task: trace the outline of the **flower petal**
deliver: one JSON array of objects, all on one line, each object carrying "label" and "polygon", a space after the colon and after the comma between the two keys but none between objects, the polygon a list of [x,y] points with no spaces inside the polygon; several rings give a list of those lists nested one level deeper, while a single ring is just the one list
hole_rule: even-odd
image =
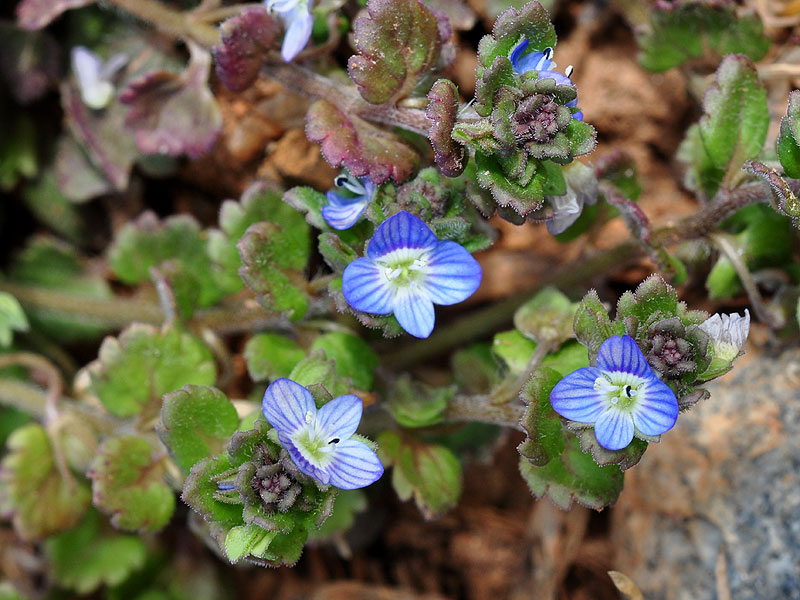
[{"label": "flower petal", "polygon": [[515,70],[519,73],[517,66],[517,64],[522,57],[530,42],[526,39],[523,39],[512,51],[509,56],[510,61]]},{"label": "flower petal", "polygon": [[280,433],[292,434],[308,424],[306,418],[308,413],[315,417],[317,410],[313,397],[307,389],[299,384],[287,378],[275,379],[268,387],[262,401],[262,411],[268,422]]},{"label": "flower petal", "polygon": [[479,264],[466,249],[452,241],[444,241],[439,243],[429,256],[429,262],[426,269],[425,287],[432,301],[437,304],[444,305],[451,305],[463,301],[474,293],[480,285],[482,277],[482,271]]},{"label": "flower petal", "polygon": [[401,211],[383,222],[377,229],[368,245],[367,254],[369,258],[376,259],[396,250],[406,248],[433,248],[438,241],[435,235],[421,219],[405,211]]},{"label": "flower petal", "polygon": [[343,276],[342,287],[345,298],[349,305],[357,310],[377,314],[391,314],[393,305],[394,291],[382,272],[382,268],[369,258],[363,257],[355,260],[346,267]]},{"label": "flower petal", "polygon": [[306,10],[298,9],[290,15],[289,24],[286,32],[284,38],[281,51],[282,56],[285,62],[291,62],[295,57],[306,45],[310,39],[313,23],[313,16]]},{"label": "flower petal", "polygon": [[559,196],[548,196],[548,199],[554,211],[554,216],[546,222],[546,226],[549,233],[553,235],[557,235],[562,233],[572,225],[580,216],[583,209],[583,204],[581,200],[573,190],[568,188],[567,193]]},{"label": "flower petal", "polygon": [[435,320],[433,303],[428,297],[419,293],[404,291],[395,297],[393,312],[402,328],[411,335],[420,338],[428,338],[433,329]]},{"label": "flower petal", "polygon": [[634,427],[633,420],[630,413],[621,411],[612,407],[608,407],[605,411],[601,413],[595,424],[595,435],[600,445],[609,450],[618,450],[627,447],[633,439],[634,431]]},{"label": "flower petal", "polygon": [[[329,191],[328,193],[329,204],[323,207],[321,212],[323,217],[328,224],[335,229],[340,230],[344,230],[350,228],[356,223],[368,204],[367,200],[361,197],[350,199],[344,199],[340,198],[338,203],[331,202],[331,196],[339,197]],[[345,201],[352,200],[348,203]]]},{"label": "flower petal", "polygon": [[599,369],[592,367],[583,367],[571,373],[558,382],[551,392],[550,397],[551,405],[558,414],[572,421],[583,423],[594,423],[607,406],[606,395],[594,388],[595,381],[603,375]]},{"label": "flower petal", "polygon": [[287,451],[295,464],[302,472],[316,479],[324,484],[330,483],[330,475],[328,470],[314,465],[305,458],[300,450],[289,436],[283,432],[279,432],[278,437],[281,444]]},{"label": "flower petal", "polygon": [[356,431],[361,419],[363,407],[362,400],[356,395],[344,395],[333,399],[320,408],[317,413],[317,426],[323,431],[327,431],[330,438],[338,438],[342,441],[350,438]]},{"label": "flower petal", "polygon": [[573,84],[570,78],[560,72],[549,70],[550,66],[554,66],[556,65],[551,65],[545,70],[539,70],[539,80],[548,79],[554,79],[557,85],[573,85]]},{"label": "flower petal", "polygon": [[340,442],[334,452],[332,461],[327,468],[330,484],[341,489],[356,489],[365,487],[377,481],[383,474],[384,468],[377,455],[367,444],[358,440],[353,439]]},{"label": "flower petal", "polygon": [[597,367],[601,370],[607,372],[623,372],[646,378],[654,377],[652,370],[635,341],[627,335],[609,337],[600,347],[597,360]]},{"label": "flower petal", "polygon": [[639,387],[637,401],[633,413],[633,422],[637,430],[646,435],[659,435],[669,430],[675,425],[678,415],[678,405],[676,397],[670,388],[663,382],[654,378],[647,381],[646,385]]}]

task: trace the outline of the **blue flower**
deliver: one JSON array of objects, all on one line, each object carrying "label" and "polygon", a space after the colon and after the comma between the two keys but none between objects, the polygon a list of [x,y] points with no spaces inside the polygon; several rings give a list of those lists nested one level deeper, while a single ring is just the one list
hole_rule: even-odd
[{"label": "blue flower", "polygon": [[335,229],[340,230],[348,229],[356,223],[372,199],[377,188],[368,176],[360,179],[352,177],[340,176],[335,179],[336,186],[345,188],[357,196],[346,198],[332,191],[328,191],[326,195],[328,204],[322,208],[322,216],[329,225]]},{"label": "blue flower", "polygon": [[440,241],[423,221],[407,212],[403,211],[389,218],[378,227],[367,248],[367,256],[355,260],[346,267],[343,276],[343,293],[349,305],[363,312],[386,315],[393,313],[403,329],[415,337],[426,338],[432,332],[435,319],[433,304],[450,305],[466,300],[479,287],[482,276],[481,267],[468,251],[454,241]]},{"label": "blue flower", "polygon": [[579,423],[594,424],[595,434],[600,445],[609,450],[618,450],[628,446],[636,433],[642,436],[657,436],[671,429],[677,420],[678,410],[677,400],[672,390],[655,375],[636,343],[631,337],[624,335],[610,337],[600,347],[596,367],[584,367],[569,374],[553,388],[550,398],[554,410],[565,418]]},{"label": "blue flower", "polygon": [[267,388],[262,403],[263,415],[276,430],[279,440],[300,470],[323,484],[329,484],[342,489],[355,489],[365,487],[377,481],[383,475],[384,467],[370,446],[354,436],[362,415],[362,400],[354,395],[346,395],[335,398],[318,409],[310,392],[298,383],[284,377],[272,382]]},{"label": "blue flower", "polygon": [[[554,70],[557,66],[555,62],[551,60],[553,49],[548,47],[543,51],[524,54],[530,42],[524,38],[511,52],[509,58],[516,74],[520,75],[532,71],[537,71],[540,79],[554,79],[558,85],[574,85],[570,78],[572,67],[568,66],[566,75]],[[573,118],[583,121],[583,113],[580,111],[573,114]],[[569,107],[577,107],[577,97],[565,105]]]},{"label": "blue flower", "polygon": [[116,54],[104,62],[97,54],[82,46],[76,46],[71,49],[71,64],[82,99],[85,105],[94,110],[100,110],[108,106],[115,94],[115,88],[113,80],[118,71],[128,63],[128,56],[124,54]]},{"label": "blue flower", "polygon": [[284,61],[289,62],[293,60],[307,44],[311,36],[313,21],[311,13],[311,5],[313,0],[266,0],[267,9],[277,13],[286,26],[286,31],[282,45],[281,53]]}]

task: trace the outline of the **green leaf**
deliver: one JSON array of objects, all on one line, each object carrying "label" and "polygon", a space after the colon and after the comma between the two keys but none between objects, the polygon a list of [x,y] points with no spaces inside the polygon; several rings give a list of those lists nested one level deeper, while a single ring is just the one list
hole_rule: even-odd
[{"label": "green leaf", "polygon": [[38,179],[27,184],[23,191],[23,197],[28,208],[34,213],[38,220],[68,240],[80,244],[85,240],[86,234],[82,218],[76,206],[61,192],[53,170],[46,170]]},{"label": "green leaf", "polygon": [[[17,113],[12,120],[4,118],[4,125],[9,128],[0,140],[0,190],[9,191],[13,189],[21,179],[34,177],[38,170],[38,165],[36,143],[37,138],[34,124],[30,117],[23,113]],[[9,116],[10,108],[7,103],[1,103],[4,117]]]},{"label": "green leaf", "polygon": [[222,451],[224,444],[237,429],[239,425],[239,416],[232,402],[217,388],[195,385],[186,385],[182,389],[165,395],[161,411],[162,424],[157,428],[160,439],[167,447],[178,466],[188,473],[193,465],[202,459]]},{"label": "green leaf", "polygon": [[[490,191],[497,204],[502,207],[510,207],[520,215],[524,216],[542,206],[544,198],[544,188],[545,174],[543,170],[537,170],[524,185],[507,177],[502,167],[495,157],[476,152],[475,156],[477,169],[476,177],[480,186]],[[527,164],[532,168],[536,168],[536,161],[529,159]]]},{"label": "green leaf", "polygon": [[320,336],[312,343],[311,352],[320,350],[324,351],[327,357],[335,361],[335,367],[337,375],[351,379],[355,388],[366,391],[372,388],[374,370],[378,365],[378,356],[367,343],[360,338],[352,334],[343,332],[331,332]]},{"label": "green leaf", "polygon": [[363,98],[373,104],[395,102],[410,95],[421,77],[436,65],[443,43],[450,37],[449,24],[442,29],[434,13],[418,0],[369,0],[367,7],[369,16],[356,19],[354,26],[354,38],[356,48],[360,54],[351,57],[348,62],[348,72]]},{"label": "green leaf", "polygon": [[80,594],[88,594],[102,585],[114,586],[120,584],[134,572],[142,568],[146,560],[146,549],[143,539],[133,535],[123,535],[101,530],[101,519],[99,513],[91,511],[77,528],[60,534],[48,540],[45,545],[45,553],[51,566],[54,579],[62,587],[73,590]]},{"label": "green leaf", "polygon": [[664,9],[656,9],[651,13],[649,27],[642,30],[637,40],[640,47],[639,60],[644,68],[658,72],[678,66],[688,60],[706,58],[716,61],[726,54],[738,53],[748,55],[754,62],[763,58],[769,49],[770,39],[764,35],[762,23],[756,14],[738,15],[737,7],[718,4],[712,5],[700,2],[687,2]]},{"label": "green leaf", "polygon": [[[35,285],[93,299],[109,299],[113,296],[109,285],[101,276],[94,274],[73,248],[53,238],[43,237],[33,237],[26,248],[13,262],[10,271],[10,278],[18,282]],[[31,308],[26,312],[33,328],[42,330],[53,339],[60,342],[68,342],[85,339],[93,340],[103,334],[106,328],[96,324],[93,319],[74,315],[60,315],[56,311]]]},{"label": "green leaf", "polygon": [[291,320],[299,320],[304,316],[308,307],[308,298],[305,292],[306,279],[303,273],[309,259],[311,247],[310,230],[302,215],[286,204],[282,204],[272,216],[269,222],[261,222],[250,226],[238,244],[239,251],[243,265],[239,272],[248,287],[258,295],[258,299],[265,308],[279,312],[286,312]]},{"label": "green leaf", "polygon": [[120,417],[130,417],[145,410],[154,416],[160,411],[162,396],[187,384],[212,385],[216,377],[214,358],[207,346],[195,337],[176,328],[159,330],[151,326],[140,324],[133,324],[120,334],[119,338],[108,337],[102,342],[98,359],[86,367],[90,377],[92,390],[111,413]]},{"label": "green leaf", "polygon": [[416,383],[407,375],[401,375],[393,384],[389,394],[388,407],[392,415],[399,424],[404,427],[426,427],[434,425],[441,421],[448,402],[453,395],[453,390],[445,388],[435,388]]},{"label": "green leaf", "polygon": [[384,466],[393,466],[392,484],[400,499],[407,500],[413,497],[417,506],[428,520],[442,515],[457,504],[462,488],[462,472],[460,462],[453,452],[444,446],[424,443],[419,440],[393,432],[385,431],[378,436],[379,454]]},{"label": "green leaf", "polygon": [[321,385],[334,397],[350,393],[350,380],[337,375],[336,367],[333,360],[329,359],[322,351],[317,351],[295,365],[288,378],[306,387]]},{"label": "green leaf", "polygon": [[244,355],[250,377],[255,381],[270,380],[282,377],[288,377],[294,367],[306,357],[306,352],[294,341],[283,335],[272,333],[260,333],[249,339],[245,346]]},{"label": "green leaf", "polygon": [[514,314],[514,325],[522,333],[538,343],[545,343],[552,347],[556,347],[574,335],[572,326],[578,303],[573,303],[563,294],[555,288],[547,287],[520,307]]},{"label": "green leaf", "polygon": [[239,275],[239,269],[243,266],[237,245],[249,227],[255,223],[274,220],[277,214],[280,223],[289,212],[282,201],[282,190],[274,185],[259,181],[249,186],[242,195],[239,201],[227,200],[221,205],[219,219],[219,228],[208,231],[207,250],[212,262],[217,284],[228,294],[235,293],[244,287],[244,283]]},{"label": "green leaf", "polygon": [[331,229],[321,214],[322,208],[327,205],[327,200],[326,195],[310,187],[293,187],[286,192],[284,196],[284,201],[291,206],[300,212],[306,215],[306,221],[313,227],[322,231]]},{"label": "green leaf", "polygon": [[125,225],[118,233],[109,251],[109,265],[117,277],[124,283],[133,284],[151,280],[151,269],[156,268],[169,280],[182,316],[190,317],[195,308],[211,306],[225,295],[225,291],[218,286],[213,275],[210,258],[206,250],[206,241],[198,223],[190,215],[175,215],[161,222],[153,212],[144,212],[135,222]]},{"label": "green leaf", "polygon": [[612,325],[608,312],[601,302],[595,290],[590,290],[581,301],[575,314],[575,319],[573,325],[576,336],[580,343],[587,347],[590,356],[595,357],[604,341],[613,335]]},{"label": "green leaf", "polygon": [[234,564],[243,558],[252,555],[257,556],[261,556],[266,553],[272,540],[279,534],[275,531],[267,531],[255,525],[242,525],[230,529],[225,538],[224,545],[224,551],[229,561]]},{"label": "green leaf", "polygon": [[12,433],[7,442],[8,453],[0,464],[0,513],[10,517],[18,535],[25,540],[38,540],[74,526],[80,521],[90,503],[91,496],[85,481],[72,475],[67,479],[57,465],[52,446],[45,430],[39,424],[29,424],[18,429]]},{"label": "green leaf", "polygon": [[786,175],[792,178],[800,178],[800,90],[794,90],[790,93],[786,116],[781,118],[780,133],[776,142],[776,148],[779,159]]},{"label": "green leaf", "polygon": [[485,394],[501,381],[500,366],[491,351],[491,347],[485,343],[476,343],[456,352],[453,356],[451,362],[453,374],[456,382],[462,390],[474,394]]},{"label": "green leaf", "polygon": [[539,51],[556,46],[556,34],[548,13],[538,1],[527,2],[521,9],[510,8],[501,13],[495,21],[491,35],[486,35],[480,40],[478,54],[480,65],[484,67],[489,67],[499,55],[506,58],[523,37],[530,42],[528,52]]},{"label": "green leaf", "polygon": [[699,123],[699,135],[711,165],[724,173],[721,183],[731,186],[741,174],[741,167],[745,161],[758,158],[763,149],[769,124],[766,91],[760,81],[755,67],[749,59],[740,55],[729,55],[723,60],[717,71],[715,81],[707,91],[704,101],[704,114]]},{"label": "green leaf", "polygon": [[0,347],[7,347],[12,343],[13,331],[27,331],[30,327],[26,316],[22,308],[16,298],[10,294],[4,292],[0,292]]},{"label": "green leaf", "polygon": [[156,451],[146,439],[136,436],[126,436],[109,439],[103,443],[87,474],[93,481],[93,498],[95,506],[111,516],[111,521],[115,528],[143,533],[159,531],[168,523],[175,507],[175,497],[171,489],[163,480],[165,470],[163,457],[154,456]]},{"label": "green leaf", "polygon": [[538,370],[535,375],[523,388],[520,395],[521,399],[528,405],[522,423],[527,433],[527,438],[518,448],[520,454],[536,466],[542,467],[557,459],[567,446],[560,416],[554,411],[550,402],[550,393],[555,386],[562,378],[562,374],[552,369],[544,367]]},{"label": "green leaf", "polygon": [[670,285],[658,274],[652,274],[636,288],[635,292],[626,292],[620,298],[617,305],[617,322],[629,316],[635,317],[640,325],[650,321],[657,315],[660,320],[678,315],[678,299],[676,289]]}]

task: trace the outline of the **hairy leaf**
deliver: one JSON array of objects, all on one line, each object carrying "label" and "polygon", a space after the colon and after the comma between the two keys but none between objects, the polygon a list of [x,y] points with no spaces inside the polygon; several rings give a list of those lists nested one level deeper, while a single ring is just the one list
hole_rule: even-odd
[{"label": "hairy leaf", "polygon": [[779,159],[786,175],[792,178],[800,178],[800,90],[794,90],[790,93],[786,116],[781,118],[780,133],[776,142],[776,147]]},{"label": "hairy leaf", "polygon": [[527,434],[526,440],[518,446],[519,453],[533,464],[539,467],[543,467],[553,460],[557,460],[566,447],[566,441],[560,416],[555,413],[550,402],[550,394],[553,388],[564,376],[560,373],[550,368],[542,368],[537,371],[536,376],[529,381],[522,390],[520,396],[527,406],[522,422]]},{"label": "hairy leaf", "polygon": [[141,324],[132,324],[118,338],[106,337],[99,350],[99,358],[86,367],[90,377],[92,390],[111,413],[121,417],[128,417],[138,414],[144,410],[151,416],[157,415],[161,408],[162,395],[176,390],[187,384],[212,385],[216,377],[214,359],[208,347],[195,337],[176,328],[169,328],[160,331],[154,327]]},{"label": "hairy leaf", "polygon": [[367,7],[369,16],[356,19],[354,26],[354,39],[356,47],[360,54],[351,57],[348,62],[348,72],[363,98],[372,104],[380,104],[401,99],[410,95],[420,78],[436,64],[442,45],[450,36],[448,20],[442,14],[440,23],[435,14],[419,0],[369,0]]},{"label": "hairy leaf", "polygon": [[336,373],[341,377],[346,377],[351,379],[355,388],[362,390],[370,390],[372,386],[374,369],[378,366],[378,356],[370,346],[360,338],[352,334],[344,332],[331,332],[319,336],[310,347],[312,352],[320,350],[324,351],[327,357],[335,362]]},{"label": "hairy leaf", "polygon": [[511,51],[523,37],[529,41],[529,51],[540,51],[556,45],[556,34],[548,13],[539,2],[534,0],[524,5],[521,9],[509,8],[500,14],[494,24],[491,34],[485,36],[480,40],[478,54],[479,62],[482,67],[489,67],[500,56],[507,57]]},{"label": "hairy leaf", "polygon": [[110,516],[112,524],[119,529],[143,533],[159,531],[167,524],[175,508],[175,497],[171,489],[163,480],[165,470],[163,457],[155,456],[156,451],[147,439],[135,436],[109,438],[99,449],[87,475],[93,480],[93,500],[96,507]]},{"label": "hairy leaf", "polygon": [[239,416],[231,401],[217,388],[195,385],[186,385],[181,389],[164,395],[161,413],[161,424],[157,429],[160,439],[169,450],[177,465],[187,473],[193,465],[202,459],[221,451],[225,443],[237,429],[239,424]]},{"label": "hairy leaf", "polygon": [[8,452],[0,464],[0,515],[11,519],[17,534],[25,540],[39,540],[74,526],[79,522],[89,505],[91,496],[88,487],[83,479],[61,471],[56,461],[50,439],[44,429],[39,424],[29,424],[18,429],[12,433],[7,442]]},{"label": "hairy leaf", "polygon": [[244,10],[239,14],[225,21],[220,25],[221,43],[213,48],[213,55],[216,62],[216,73],[221,82],[231,91],[240,92],[248,88],[257,78],[267,52],[275,46],[281,32],[281,28],[264,7],[256,6]]},{"label": "hairy leaf", "polygon": [[269,380],[288,376],[294,367],[306,357],[306,352],[294,341],[285,336],[274,333],[260,333],[249,339],[245,347],[244,355],[250,377],[256,381]]},{"label": "hairy leaf", "polygon": [[764,182],[769,186],[773,196],[774,206],[778,212],[790,217],[795,227],[800,228],[800,201],[784,178],[779,175],[776,170],[770,168],[760,162],[752,161],[745,164],[744,169]]},{"label": "hairy leaf", "polygon": [[458,104],[458,92],[454,83],[446,79],[440,79],[433,86],[428,94],[429,104],[426,111],[426,115],[432,122],[428,136],[434,149],[436,163],[445,175],[455,177],[461,174],[465,167],[465,149],[451,137],[457,116]]},{"label": "hairy leaf", "polygon": [[453,395],[452,390],[439,388],[435,388],[414,382],[408,374],[400,377],[394,382],[389,395],[388,408],[397,422],[404,427],[426,427],[435,425],[442,420],[448,401]]},{"label": "hairy leaf", "polygon": [[369,175],[374,184],[380,184],[391,178],[397,183],[405,181],[417,167],[419,160],[418,154],[395,135],[376,127],[354,115],[347,115],[326,100],[318,100],[309,109],[307,116],[306,133],[310,141],[320,143],[323,155],[333,167],[344,166],[354,175],[358,177]]}]

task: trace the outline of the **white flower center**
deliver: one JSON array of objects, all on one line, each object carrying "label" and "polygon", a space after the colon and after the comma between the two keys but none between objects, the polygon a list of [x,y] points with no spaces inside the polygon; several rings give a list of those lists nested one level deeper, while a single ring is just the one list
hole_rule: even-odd
[{"label": "white flower center", "polygon": [[610,405],[624,411],[631,411],[635,408],[640,391],[646,380],[631,374],[623,372],[604,372],[601,376],[596,379],[594,383],[594,389],[602,393]]},{"label": "white flower center", "polygon": [[304,458],[310,463],[319,468],[324,469],[333,461],[333,453],[341,439],[332,435],[328,429],[320,427],[315,415],[310,411],[304,416],[307,426],[300,429],[291,436],[293,442]]},{"label": "white flower center", "polygon": [[416,248],[402,248],[391,252],[376,260],[377,264],[381,267],[381,274],[386,281],[396,288],[423,287],[427,274],[427,268],[429,264],[428,250]]}]

